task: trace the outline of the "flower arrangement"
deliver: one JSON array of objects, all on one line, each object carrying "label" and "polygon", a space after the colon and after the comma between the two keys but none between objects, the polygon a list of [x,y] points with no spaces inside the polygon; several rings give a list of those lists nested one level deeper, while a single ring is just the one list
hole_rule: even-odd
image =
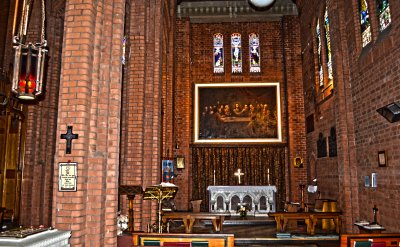
[{"label": "flower arrangement", "polygon": [[117,214],[117,235],[122,235],[123,231],[126,231],[124,230],[128,229],[128,224],[129,220],[127,215],[125,215],[121,214],[121,211],[118,211]]},{"label": "flower arrangement", "polygon": [[238,206],[238,207],[237,211],[241,217],[243,217],[247,216],[247,213],[248,209],[245,205],[242,205]]}]

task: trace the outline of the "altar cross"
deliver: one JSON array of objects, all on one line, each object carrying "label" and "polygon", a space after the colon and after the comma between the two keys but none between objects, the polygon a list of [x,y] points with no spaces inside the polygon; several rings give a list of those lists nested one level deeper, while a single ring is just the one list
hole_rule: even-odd
[{"label": "altar cross", "polygon": [[71,154],[72,144],[72,140],[74,139],[78,139],[79,134],[73,134],[72,131],[73,126],[67,126],[67,133],[65,134],[61,134],[61,139],[65,139],[67,140],[66,149],[66,154]]},{"label": "altar cross", "polygon": [[238,183],[241,184],[241,176],[242,176],[245,174],[241,172],[241,169],[238,169],[237,172],[234,173],[234,175],[238,177]]}]

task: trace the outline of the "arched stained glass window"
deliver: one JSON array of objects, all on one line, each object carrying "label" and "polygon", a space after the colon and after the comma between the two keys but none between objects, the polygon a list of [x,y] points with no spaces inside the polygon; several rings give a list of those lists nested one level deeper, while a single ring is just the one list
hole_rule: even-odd
[{"label": "arched stained glass window", "polygon": [[231,48],[232,68],[232,73],[242,73],[242,54],[241,39],[241,35],[238,33],[233,33],[231,36]]},{"label": "arched stained glass window", "polygon": [[316,40],[317,48],[318,62],[319,80],[319,86],[322,87],[324,86],[324,74],[322,60],[322,53],[321,34],[320,26],[319,21],[320,21],[318,18],[316,28]]},{"label": "arched stained glass window", "polygon": [[214,49],[213,47],[214,61],[214,73],[224,73],[224,56],[223,39],[223,35],[220,33],[216,33],[218,34],[214,34],[213,39]]},{"label": "arched stained glass window", "polygon": [[256,73],[261,72],[260,65],[260,45],[259,38],[258,34],[252,33],[249,36],[249,52],[250,60],[249,58],[250,64],[250,73]]},{"label": "arched stained glass window", "polygon": [[362,46],[364,47],[371,42],[371,28],[368,5],[367,0],[359,0],[359,8],[360,18],[360,22],[362,37]]},{"label": "arched stained glass window", "polygon": [[389,0],[377,0],[377,14],[379,18],[379,30],[382,31],[384,30],[390,25],[391,21],[390,9],[389,4]]},{"label": "arched stained glass window", "polygon": [[329,82],[327,83],[331,83],[333,79],[332,58],[331,49],[330,28],[327,8],[325,9],[324,18],[324,22],[325,38],[325,42],[326,56],[328,72],[328,78]]}]

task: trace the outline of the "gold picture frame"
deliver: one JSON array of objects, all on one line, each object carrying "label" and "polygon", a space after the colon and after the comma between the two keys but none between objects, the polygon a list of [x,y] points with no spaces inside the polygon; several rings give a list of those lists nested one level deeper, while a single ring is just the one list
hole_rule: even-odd
[{"label": "gold picture frame", "polygon": [[300,157],[295,157],[294,162],[294,167],[297,168],[302,168],[303,166],[303,159]]},{"label": "gold picture frame", "polygon": [[176,157],[176,165],[177,169],[184,169],[185,165],[184,162],[184,157]]},{"label": "gold picture frame", "polygon": [[378,154],[378,166],[381,167],[386,167],[387,165],[387,155],[386,151],[379,151]]},{"label": "gold picture frame", "polygon": [[240,83],[235,83],[209,83],[195,84],[194,101],[194,143],[282,143],[280,83],[276,82]]}]

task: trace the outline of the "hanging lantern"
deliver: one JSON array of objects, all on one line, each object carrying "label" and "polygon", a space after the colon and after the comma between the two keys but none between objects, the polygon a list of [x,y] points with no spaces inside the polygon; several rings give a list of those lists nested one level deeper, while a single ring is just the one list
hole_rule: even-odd
[{"label": "hanging lantern", "polygon": [[34,100],[38,96],[42,94],[46,54],[48,50],[46,49],[47,43],[44,37],[44,31],[45,9],[44,0],[42,0],[42,26],[41,43],[32,44],[31,42],[25,42],[27,26],[28,25],[29,11],[33,0],[29,0],[28,2],[24,1],[23,17],[21,21],[21,24],[18,35],[13,38],[13,46],[15,50],[12,84],[12,90],[20,100]]}]

